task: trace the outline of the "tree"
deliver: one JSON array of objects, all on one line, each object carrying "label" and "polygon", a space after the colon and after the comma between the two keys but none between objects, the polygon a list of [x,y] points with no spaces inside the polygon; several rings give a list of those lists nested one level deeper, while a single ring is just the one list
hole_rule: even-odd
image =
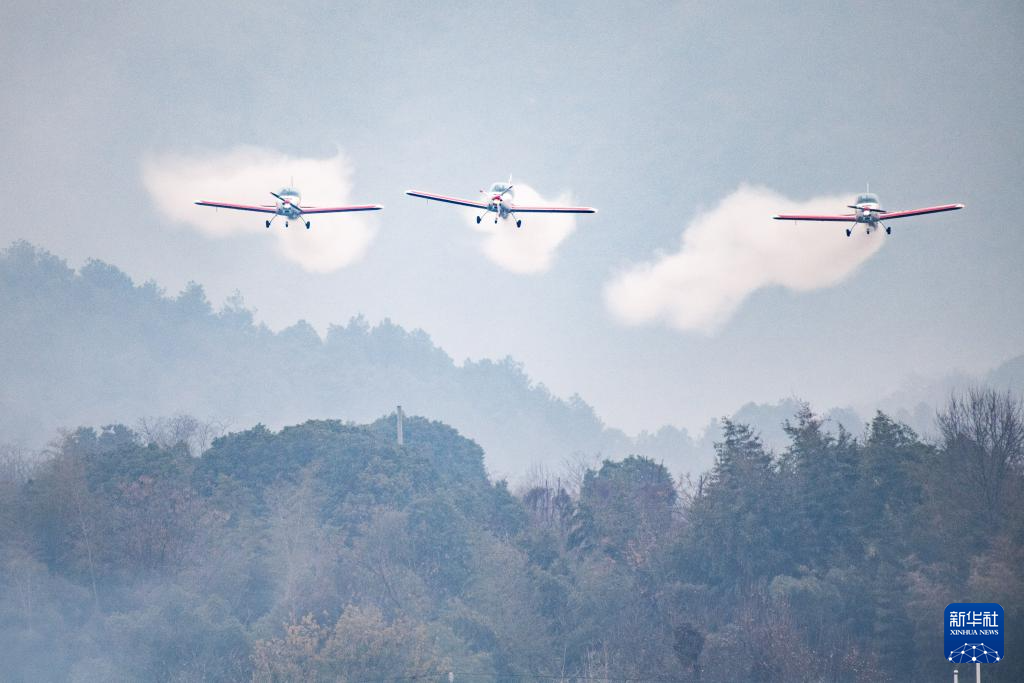
[{"label": "tree", "polygon": [[855,508],[858,531],[869,557],[879,556],[888,561],[893,561],[905,552],[913,535],[908,533],[915,523],[915,513],[923,499],[925,472],[931,449],[920,441],[913,430],[879,411],[870,423],[859,461]]},{"label": "tree", "polygon": [[1019,485],[1024,463],[1024,402],[1009,392],[1001,393],[993,389],[973,388],[965,394],[953,394],[944,410],[939,413],[937,418],[943,441],[941,446],[949,459],[949,466],[957,473],[953,485],[977,502],[973,507],[982,510],[982,519],[990,530],[998,529],[1010,494]]},{"label": "tree", "polygon": [[220,437],[226,432],[228,422],[221,420],[201,420],[191,415],[179,413],[171,417],[141,417],[137,424],[137,430],[144,443],[152,444],[164,449],[170,449],[179,445],[184,445],[191,456],[198,457],[209,448],[214,440]]},{"label": "tree", "polygon": [[585,475],[569,541],[571,546],[586,550],[603,552],[616,559],[634,565],[642,565],[649,562],[654,548],[666,537],[672,526],[677,495],[672,477],[664,466],[644,457],[631,456],[619,462],[605,461],[598,471],[589,470]]},{"label": "tree", "polygon": [[789,568],[794,560],[785,553],[783,529],[780,519],[786,508],[778,486],[779,478],[772,456],[749,427],[723,418],[723,440],[715,444],[716,456],[714,468],[693,502],[683,549],[686,572],[719,588],[734,588],[742,593],[749,592],[754,586]]},{"label": "tree", "polygon": [[406,618],[401,618],[388,622],[381,611],[373,606],[349,605],[332,627],[322,625],[309,613],[299,621],[287,625],[284,638],[257,641],[253,653],[253,681],[321,680],[353,681],[376,680],[435,679],[451,669],[451,660],[442,651],[443,634],[439,637],[425,624]]},{"label": "tree", "polygon": [[812,412],[807,403],[801,405],[793,420],[784,422],[784,429],[791,442],[781,460],[782,473],[792,486],[785,494],[793,499],[785,510],[792,510],[796,519],[789,519],[787,548],[803,565],[828,566],[835,560],[836,553],[856,554],[856,537],[853,526],[853,510],[857,479],[858,454],[855,442],[841,425],[835,437],[825,431],[823,420]]}]

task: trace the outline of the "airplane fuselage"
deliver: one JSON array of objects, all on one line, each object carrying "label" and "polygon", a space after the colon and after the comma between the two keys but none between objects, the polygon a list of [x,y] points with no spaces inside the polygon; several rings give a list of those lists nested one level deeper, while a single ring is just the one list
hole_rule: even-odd
[{"label": "airplane fuselage", "polygon": [[856,216],[857,222],[864,223],[877,223],[878,221],[877,217],[880,209],[879,205],[875,203],[856,204]]},{"label": "airplane fuselage", "polygon": [[[877,196],[873,194],[867,193],[858,196],[854,204],[849,207],[853,209],[856,223],[864,225],[868,235],[879,227],[879,217],[885,210],[881,208]],[[850,230],[847,230],[847,234],[850,235]]]},{"label": "airplane fuselage", "polygon": [[278,197],[276,202],[277,214],[285,217],[290,220],[295,220],[299,218],[302,212],[300,208],[301,196],[297,189],[290,188],[284,188],[277,193]]},{"label": "airplane fuselage", "polygon": [[500,183],[494,183],[486,194],[488,203],[486,211],[494,212],[502,219],[508,218],[511,212],[510,207],[513,203],[514,194],[514,190],[506,184]]}]

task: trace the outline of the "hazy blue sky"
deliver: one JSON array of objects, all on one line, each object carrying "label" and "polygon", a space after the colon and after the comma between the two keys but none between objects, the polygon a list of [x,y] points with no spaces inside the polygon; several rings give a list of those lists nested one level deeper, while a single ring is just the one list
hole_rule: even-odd
[{"label": "hazy blue sky", "polygon": [[[1024,9],[1019,2],[857,4],[673,3],[85,3],[9,2],[0,31],[1,84],[0,169],[9,214],[0,228],[0,244],[25,237],[79,265],[89,256],[111,261],[140,281],[152,278],[174,294],[190,279],[202,282],[216,306],[237,288],[275,330],[305,318],[322,331],[357,314],[424,329],[456,359],[512,355],[559,396],[580,392],[609,424],[632,431],[667,423],[696,426],[745,402],[799,395],[822,407],[879,398],[912,373],[977,372],[1024,351],[1024,238],[1018,217],[1024,173]],[[854,195],[868,180],[890,210],[960,200],[968,210],[894,223],[894,235],[841,283],[804,292],[775,286],[758,289],[711,333],[654,324],[626,327],[607,308],[603,291],[616,274],[678,250],[684,228],[748,183],[794,201]],[[143,185],[143,164],[166,155],[214,156],[249,145],[298,158],[329,159],[341,151],[350,166],[351,200],[385,204],[363,258],[331,273],[310,272],[281,256],[277,240],[253,216],[252,229],[216,239],[167,217]],[[566,193],[601,212],[581,218],[542,273],[507,271],[481,253],[482,239],[456,209],[404,197],[408,187],[465,195],[511,174],[550,199]],[[767,253],[807,260],[792,225],[769,223],[782,248]],[[864,234],[847,240],[840,227],[822,224],[845,247],[864,250]],[[342,230],[344,222],[321,222],[313,230]]]}]

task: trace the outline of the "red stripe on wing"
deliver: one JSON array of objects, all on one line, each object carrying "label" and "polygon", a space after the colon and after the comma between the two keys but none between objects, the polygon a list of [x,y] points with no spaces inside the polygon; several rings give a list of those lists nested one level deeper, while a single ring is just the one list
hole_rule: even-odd
[{"label": "red stripe on wing", "polygon": [[847,222],[856,222],[856,216],[852,214],[838,215],[803,215],[781,214],[773,217],[775,220],[820,221]]},{"label": "red stripe on wing", "polygon": [[195,205],[236,210],[240,210],[264,213],[276,214],[278,210],[274,207],[258,206],[237,204],[220,202],[202,201],[196,201]]},{"label": "red stripe on wing", "polygon": [[534,207],[514,205],[510,205],[509,210],[513,212],[530,213],[572,213],[576,214],[591,213],[597,213],[596,209],[589,207],[570,207],[544,206]]},{"label": "red stripe on wing", "polygon": [[886,220],[896,218],[927,214],[963,209],[965,204],[948,204],[943,205],[903,211],[891,212],[877,215],[879,220]]},{"label": "red stripe on wing", "polygon": [[348,212],[369,211],[379,210],[383,208],[381,205],[354,205],[350,206],[328,207],[315,208],[311,207],[300,207],[301,214],[311,214],[338,213]]},{"label": "red stripe on wing", "polygon": [[413,190],[408,190],[405,194],[412,196],[431,200],[482,209],[488,208],[488,204],[480,202],[445,196],[422,192]]}]

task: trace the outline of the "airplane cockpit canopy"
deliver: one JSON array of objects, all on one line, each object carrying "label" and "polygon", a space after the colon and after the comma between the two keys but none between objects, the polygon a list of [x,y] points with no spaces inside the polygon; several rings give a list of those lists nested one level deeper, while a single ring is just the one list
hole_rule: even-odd
[{"label": "airplane cockpit canopy", "polygon": [[874,194],[867,193],[858,195],[855,203],[858,204],[871,203],[878,204],[878,197]]},{"label": "airplane cockpit canopy", "polygon": [[495,183],[490,187],[490,192],[495,193],[500,193],[504,192],[509,189],[509,185],[502,183]]},{"label": "airplane cockpit canopy", "polygon": [[297,189],[290,187],[283,187],[278,193],[279,195],[284,196],[291,196],[298,197],[301,195]]}]

